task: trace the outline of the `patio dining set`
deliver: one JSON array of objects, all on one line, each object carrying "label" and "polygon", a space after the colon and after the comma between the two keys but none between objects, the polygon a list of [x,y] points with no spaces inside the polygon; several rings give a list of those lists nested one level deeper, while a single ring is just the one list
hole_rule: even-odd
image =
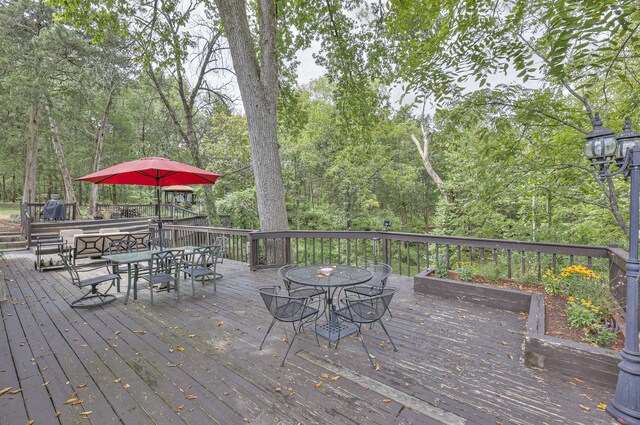
[{"label": "patio dining set", "polygon": [[[360,340],[372,367],[376,368],[375,357],[370,354],[362,335],[362,326],[368,324],[371,328],[376,323],[380,324],[393,348],[397,349],[382,320],[387,312],[390,316],[389,306],[397,288],[387,287],[387,280],[392,271],[388,264],[375,263],[362,267],[343,265],[330,266],[324,265],[308,265],[304,266],[286,265],[280,268],[278,273],[284,284],[284,289],[278,285],[261,287],[258,290],[266,306],[273,318],[260,346],[261,350],[268,335],[277,322],[292,323],[294,333],[290,340],[281,364],[283,366],[297,336],[309,325],[315,334],[317,344],[320,345],[318,336],[329,340],[329,348],[334,341],[336,350],[342,338],[355,333]],[[338,298],[338,304],[333,303]]]},{"label": "patio dining set", "polygon": [[[103,255],[102,259],[108,261],[91,267],[77,265],[71,256],[72,249],[62,249],[60,255],[73,283],[81,289],[89,288],[89,291],[71,303],[72,308],[85,308],[101,306],[115,301],[116,295],[108,293],[113,286],[120,292],[120,283],[125,273],[128,284],[124,304],[128,304],[132,291],[134,300],[138,299],[138,284],[144,282],[150,290],[150,301],[153,306],[155,292],[168,292],[175,290],[176,296],[180,296],[180,276],[191,281],[192,295],[195,296],[195,282],[213,283],[216,290],[216,279],[223,277],[217,270],[217,265],[222,264],[229,241],[226,236],[218,236],[212,245],[199,247],[192,246],[172,247],[170,240],[149,239],[146,249],[140,249],[139,244],[132,240],[116,240],[109,243],[107,255]],[[106,290],[101,289],[100,284],[110,283]],[[96,271],[107,271],[96,276]]]}]

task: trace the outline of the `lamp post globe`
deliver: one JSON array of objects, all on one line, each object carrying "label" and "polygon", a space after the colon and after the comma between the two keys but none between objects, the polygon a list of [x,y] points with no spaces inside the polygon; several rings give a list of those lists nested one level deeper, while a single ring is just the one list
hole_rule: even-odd
[{"label": "lamp post globe", "polygon": [[[622,361],[618,364],[619,372],[614,399],[605,410],[621,424],[640,424],[640,370],[638,298],[638,278],[640,274],[640,263],[638,259],[640,206],[640,137],[632,130],[627,117],[622,133],[615,139],[614,132],[602,126],[602,121],[597,113],[593,124],[594,128],[586,137],[584,152],[593,167],[599,169],[600,178],[603,179],[623,173],[630,178],[630,199],[629,252],[626,264],[626,275],[627,279],[626,298],[625,346],[620,354]],[[609,166],[615,162],[619,168],[614,172],[609,172]]]}]

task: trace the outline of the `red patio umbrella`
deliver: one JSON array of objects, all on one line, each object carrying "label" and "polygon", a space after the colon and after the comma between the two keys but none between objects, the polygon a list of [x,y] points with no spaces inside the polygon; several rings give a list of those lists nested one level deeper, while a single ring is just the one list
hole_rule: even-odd
[{"label": "red patio umbrella", "polygon": [[157,157],[148,157],[115,165],[85,176],[75,179],[79,181],[87,181],[97,184],[115,184],[156,186],[158,222],[161,244],[162,246],[162,223],[160,211],[160,187],[175,185],[202,184],[213,184],[221,175],[165,158]]}]

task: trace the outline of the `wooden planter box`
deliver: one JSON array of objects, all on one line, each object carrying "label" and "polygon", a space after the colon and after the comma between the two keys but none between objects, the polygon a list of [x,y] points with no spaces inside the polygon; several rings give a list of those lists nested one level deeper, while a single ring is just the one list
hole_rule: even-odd
[{"label": "wooden planter box", "polygon": [[576,377],[610,386],[614,388],[617,382],[618,370],[617,364],[621,361],[620,354],[615,351],[545,335],[544,324],[544,297],[538,294],[505,288],[487,286],[471,283],[439,278],[429,275],[430,270],[414,276],[414,290],[423,294],[469,302],[489,307],[517,312],[529,313],[525,337],[524,356],[526,365],[546,369],[571,377]]}]

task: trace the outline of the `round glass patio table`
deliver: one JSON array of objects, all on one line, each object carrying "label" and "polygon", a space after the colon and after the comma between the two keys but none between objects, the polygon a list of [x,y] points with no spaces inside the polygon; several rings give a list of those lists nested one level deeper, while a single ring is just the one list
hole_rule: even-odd
[{"label": "round glass patio table", "polygon": [[333,342],[356,331],[355,328],[338,323],[335,313],[336,306],[332,303],[336,292],[346,287],[353,286],[367,282],[372,279],[373,275],[369,270],[360,267],[344,265],[311,265],[307,266],[294,267],[288,270],[285,276],[290,281],[299,285],[314,287],[318,287],[326,289],[326,308],[328,309],[330,316],[329,322],[315,327],[315,332],[319,335]]}]

